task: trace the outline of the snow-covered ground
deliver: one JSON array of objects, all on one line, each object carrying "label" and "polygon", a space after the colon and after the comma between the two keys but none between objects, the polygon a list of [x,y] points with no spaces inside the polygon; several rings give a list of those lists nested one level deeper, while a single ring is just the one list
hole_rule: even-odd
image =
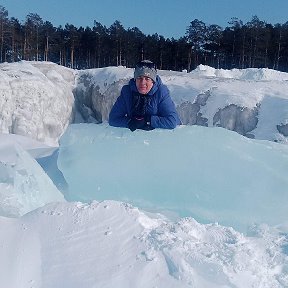
[{"label": "snow-covered ground", "polygon": [[[199,288],[254,287],[288,287],[288,177],[288,147],[285,132],[288,116],[287,74],[266,69],[218,70],[205,66],[200,66],[190,73],[167,71],[160,71],[163,81],[167,85],[183,119],[198,110],[198,120],[206,118],[209,127],[195,126],[180,126],[173,130],[131,131],[124,128],[108,127],[105,118],[121,86],[132,74],[132,69],[120,67],[75,71],[51,63],[24,62],[0,65],[0,131],[0,144],[0,287],[26,288],[85,287],[195,287]],[[239,119],[249,126],[256,116],[258,120],[256,127],[250,132],[257,139],[250,139],[226,129],[211,127],[228,121],[231,128]],[[91,122],[99,116],[104,124],[68,124],[82,121],[82,117]],[[76,104],[83,115],[75,114],[72,89],[76,96]],[[277,130],[277,125],[282,125],[282,130]],[[257,108],[257,114],[249,113]]]}]

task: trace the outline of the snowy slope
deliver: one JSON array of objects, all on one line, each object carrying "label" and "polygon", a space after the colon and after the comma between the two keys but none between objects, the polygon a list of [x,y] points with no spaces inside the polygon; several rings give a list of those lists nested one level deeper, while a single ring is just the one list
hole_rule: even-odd
[{"label": "snowy slope", "polygon": [[19,219],[0,218],[0,253],[1,287],[26,288],[30,287],[53,288],[72,287],[70,288],[115,287],[158,287],[162,288],[177,287],[217,288],[232,287],[256,287],[267,288],[288,287],[287,270],[288,260],[281,247],[285,244],[285,238],[277,231],[264,226],[254,230],[253,235],[245,237],[231,228],[222,227],[216,224],[201,225],[194,220],[187,218],[173,223],[153,214],[149,216],[125,203],[110,201],[83,204],[79,203],[49,204],[30,213]]}]

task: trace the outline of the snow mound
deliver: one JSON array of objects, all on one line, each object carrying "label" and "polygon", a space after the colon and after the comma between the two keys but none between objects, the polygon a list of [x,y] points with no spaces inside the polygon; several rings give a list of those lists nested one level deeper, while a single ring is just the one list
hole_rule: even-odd
[{"label": "snow mound", "polygon": [[228,78],[241,80],[260,81],[288,81],[288,74],[284,72],[274,70],[266,68],[258,68],[236,69],[228,70],[222,69],[218,69],[208,66],[203,65],[199,65],[196,69],[189,73],[194,76],[205,77],[211,77]]},{"label": "snow mound", "polygon": [[0,218],[0,231],[6,231],[0,234],[1,251],[0,268],[2,273],[1,280],[2,287],[35,287],[48,288],[77,287],[81,286],[86,288],[99,287],[149,287],[182,288],[195,287],[200,288],[213,287],[217,288],[232,287],[272,287],[279,288],[287,286],[288,280],[285,274],[288,259],[282,252],[286,239],[277,231],[264,226],[256,227],[247,238],[232,229],[213,224],[203,225],[190,218],[186,218],[174,223],[156,214],[145,215],[142,211],[124,203],[112,201],[94,202],[90,204],[75,203],[49,204],[15,220]]},{"label": "snow mound", "polygon": [[73,118],[72,107],[73,109],[74,97],[72,91],[72,86],[74,83],[74,72],[68,69],[52,63],[30,62],[23,62],[17,63],[4,63],[0,64],[0,105],[1,109],[0,118],[0,132],[28,136],[34,139],[42,141],[49,145],[57,145],[59,137],[61,136]]},{"label": "snow mound", "polygon": [[[85,83],[97,88],[99,91],[99,93],[103,94],[108,89],[111,84],[115,83],[124,78],[126,79],[130,79],[134,69],[130,68],[127,68],[123,66],[119,66],[117,67],[106,67],[102,68],[92,69],[81,70],[77,72],[77,86],[85,85]],[[86,77],[88,71],[88,75],[89,83],[85,82],[87,81]],[[82,78],[86,79],[83,82]],[[89,73],[89,72],[93,72],[94,73]]]}]

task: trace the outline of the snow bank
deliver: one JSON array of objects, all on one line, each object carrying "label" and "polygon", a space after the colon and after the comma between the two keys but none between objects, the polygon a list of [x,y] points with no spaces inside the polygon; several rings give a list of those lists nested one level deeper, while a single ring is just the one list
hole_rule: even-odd
[{"label": "snow bank", "polygon": [[190,74],[199,77],[212,77],[223,78],[243,80],[258,81],[288,81],[288,73],[279,71],[266,68],[258,68],[236,69],[228,70],[222,69],[218,69],[208,66],[200,64],[195,70],[190,72]]},{"label": "snow bank", "polygon": [[[164,83],[168,86],[183,124],[207,126],[211,127],[218,126],[231,130],[251,138],[262,139],[283,142],[287,142],[286,136],[288,113],[288,97],[286,91],[288,90],[287,73],[266,69],[241,69],[225,70],[201,65],[190,73],[159,70],[159,74]],[[77,79],[77,87],[74,92],[77,102],[78,108],[86,122],[92,122],[99,123],[107,120],[112,106],[119,94],[122,87],[133,75],[133,69],[125,68],[106,67],[108,68],[84,70],[79,73]]]},{"label": "snow bank", "polygon": [[146,215],[141,211],[127,204],[113,201],[98,202],[89,204],[73,203],[49,204],[15,220],[0,218],[0,257],[1,283],[2,287],[42,288],[83,287],[87,288],[98,287],[158,287],[162,288],[187,287],[207,288],[244,287],[280,288],[288,285],[287,273],[288,261],[287,256],[282,252],[285,245],[285,237],[278,231],[265,226],[255,227],[250,236],[245,237],[232,229],[213,224],[203,225],[190,218],[186,218],[174,223],[155,214]]},{"label": "snow bank", "polygon": [[[75,122],[101,123],[107,121],[112,106],[119,95],[121,89],[133,76],[133,69],[122,66],[83,70],[77,71],[47,62],[23,62],[16,63],[1,63],[0,68],[0,132],[29,136],[50,145],[57,145],[59,139],[70,123]],[[170,91],[183,125],[218,126],[235,131],[240,134],[251,138],[262,139],[286,143],[288,134],[288,97],[286,92],[288,88],[288,74],[270,69],[240,69],[226,70],[200,65],[193,71],[189,73],[159,70],[159,74]]]},{"label": "snow bank", "polygon": [[61,136],[71,121],[73,117],[72,111],[74,100],[72,89],[74,82],[74,71],[52,63],[30,62],[18,62],[16,63],[4,63],[0,64],[0,132],[28,136],[46,143],[50,145],[57,145],[59,137]]}]

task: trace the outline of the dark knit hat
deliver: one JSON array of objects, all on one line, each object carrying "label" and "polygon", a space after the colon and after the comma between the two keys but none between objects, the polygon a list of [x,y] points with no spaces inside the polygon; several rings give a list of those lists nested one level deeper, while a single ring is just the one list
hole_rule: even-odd
[{"label": "dark knit hat", "polygon": [[157,74],[156,66],[152,61],[148,60],[142,60],[142,61],[136,64],[134,72],[134,79],[143,76],[151,78],[155,83]]}]

